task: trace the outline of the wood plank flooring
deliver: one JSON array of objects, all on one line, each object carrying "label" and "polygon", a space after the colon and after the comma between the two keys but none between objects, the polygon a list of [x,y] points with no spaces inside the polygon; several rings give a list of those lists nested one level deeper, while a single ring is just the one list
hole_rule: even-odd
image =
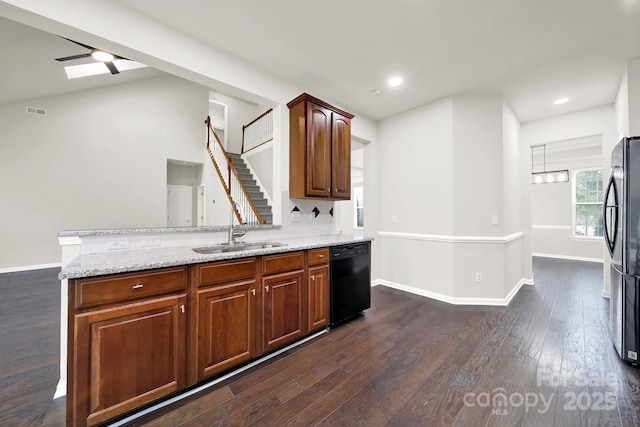
[{"label": "wood plank flooring", "polygon": [[[608,335],[608,300],[601,297],[602,264],[534,258],[535,286],[524,286],[508,307],[454,306],[379,286],[372,290],[372,307],[366,315],[202,392],[130,423],[131,426],[312,426],[640,426],[640,370],[619,361]],[[58,299],[57,270],[0,275],[0,355],[0,426],[64,426],[64,399],[51,400],[57,380]]]}]

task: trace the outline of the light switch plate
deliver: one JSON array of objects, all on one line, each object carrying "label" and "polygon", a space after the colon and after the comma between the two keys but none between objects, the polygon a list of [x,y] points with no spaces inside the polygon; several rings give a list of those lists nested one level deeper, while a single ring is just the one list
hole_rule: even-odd
[{"label": "light switch plate", "polygon": [[492,225],[498,225],[499,223],[499,215],[495,214],[493,215],[492,216]]}]

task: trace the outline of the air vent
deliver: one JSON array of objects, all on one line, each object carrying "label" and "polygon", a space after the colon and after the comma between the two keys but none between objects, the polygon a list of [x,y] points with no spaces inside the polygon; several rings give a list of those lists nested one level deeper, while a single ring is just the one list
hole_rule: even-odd
[{"label": "air vent", "polygon": [[46,116],[47,114],[47,110],[40,108],[27,106],[26,108],[26,112],[30,114],[33,114],[42,116]]}]

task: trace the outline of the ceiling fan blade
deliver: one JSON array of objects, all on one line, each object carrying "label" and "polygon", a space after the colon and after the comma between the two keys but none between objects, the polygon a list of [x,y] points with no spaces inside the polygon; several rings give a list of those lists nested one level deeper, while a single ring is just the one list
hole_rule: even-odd
[{"label": "ceiling fan blade", "polygon": [[104,63],[112,74],[119,74],[119,71],[112,62],[104,62]]},{"label": "ceiling fan blade", "polygon": [[63,37],[61,38],[64,38],[66,40],[83,47],[90,50],[93,50],[94,48],[85,44],[79,42]]},{"label": "ceiling fan blade", "polygon": [[67,61],[89,57],[92,55],[89,53],[85,53],[87,54],[81,54],[70,56],[59,58],[54,59],[57,61]]}]

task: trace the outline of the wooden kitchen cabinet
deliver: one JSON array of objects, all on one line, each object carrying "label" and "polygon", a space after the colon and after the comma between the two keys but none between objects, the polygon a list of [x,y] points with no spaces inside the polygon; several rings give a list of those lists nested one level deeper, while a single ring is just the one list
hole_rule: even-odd
[{"label": "wooden kitchen cabinet", "polygon": [[322,248],[308,251],[307,297],[307,332],[314,332],[323,328],[329,324],[330,313],[329,296],[329,253],[328,248]]},{"label": "wooden kitchen cabinet", "polygon": [[304,276],[304,252],[296,252],[279,255],[267,256],[263,258],[263,276],[262,280],[263,290],[263,351],[270,351],[301,338],[304,332],[303,312],[305,297]]},{"label": "wooden kitchen cabinet", "polygon": [[197,370],[194,376],[196,382],[220,373],[254,358],[258,355],[257,334],[259,323],[258,313],[261,293],[257,280],[257,262],[255,258],[213,263],[194,267],[197,282],[195,320],[193,342],[193,351],[196,361],[194,366]]},{"label": "wooden kitchen cabinet", "polygon": [[68,425],[79,426],[93,426],[177,391],[185,387],[186,345],[186,294],[181,294],[143,300],[74,314],[70,321],[72,332],[74,351],[70,353],[70,372],[74,372],[70,379],[67,398]]},{"label": "wooden kitchen cabinet", "polygon": [[335,200],[350,200],[351,182],[351,120],[354,116],[310,95],[304,93],[287,104],[290,110],[290,179],[289,198],[309,198]]}]

